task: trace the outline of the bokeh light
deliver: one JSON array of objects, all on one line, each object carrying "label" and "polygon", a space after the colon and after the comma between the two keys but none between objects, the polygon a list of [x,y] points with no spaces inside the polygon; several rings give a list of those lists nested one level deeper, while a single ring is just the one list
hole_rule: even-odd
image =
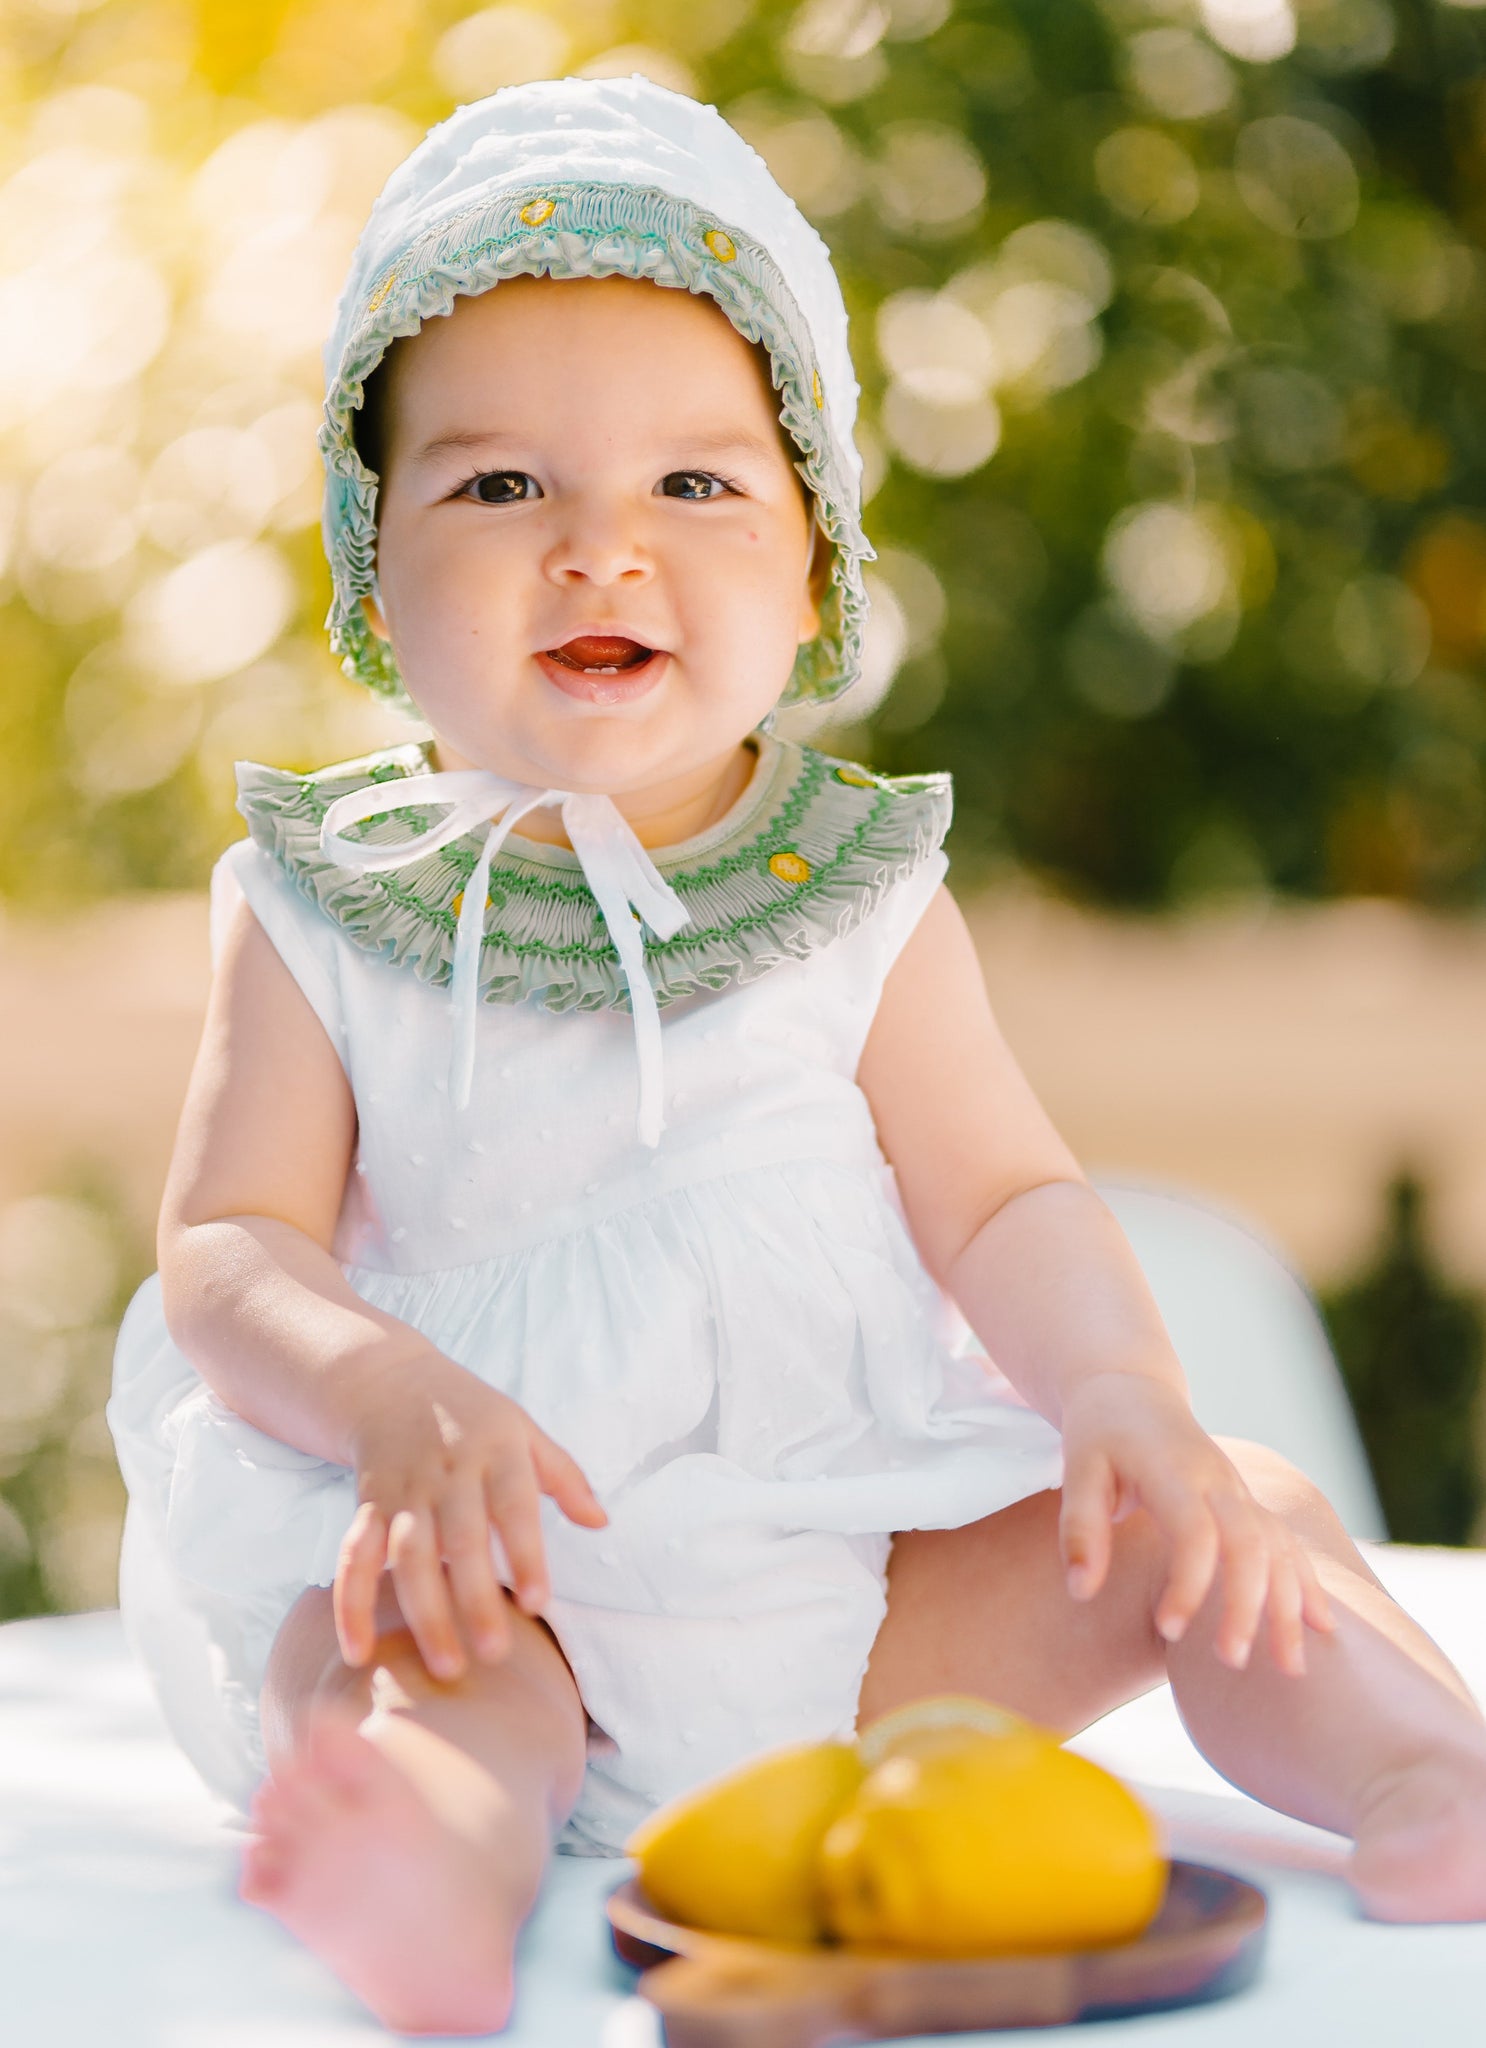
[{"label": "bokeh light", "polygon": [[986,173],[974,149],[964,137],[945,124],[920,120],[889,123],[880,133],[876,159],[869,173],[874,196],[882,219],[903,234],[940,240],[963,233],[974,221],[986,193]]},{"label": "bokeh light", "polygon": [[1126,75],[1132,91],[1155,113],[1173,121],[1195,121],[1226,111],[1237,91],[1230,67],[1211,43],[1184,27],[1161,27],[1140,31],[1130,39],[1125,52]]},{"label": "bokeh light", "polygon": [[1220,48],[1251,63],[1270,63],[1289,54],[1295,47],[1298,33],[1295,12],[1289,0],[1199,0],[1200,17],[1205,31]]},{"label": "bokeh light", "polygon": [[1098,145],[1093,163],[1099,188],[1112,208],[1132,221],[1167,227],[1190,216],[1199,204],[1201,188],[1195,163],[1178,141],[1156,129],[1135,126],[1117,129]]},{"label": "bokeh light", "polygon": [[453,101],[463,103],[506,86],[562,74],[570,42],[562,26],[551,17],[525,7],[497,5],[466,16],[452,24],[439,39],[432,52],[432,70]]},{"label": "bokeh light", "polygon": [[1318,122],[1289,115],[1276,115],[1247,124],[1236,141],[1234,162],[1236,183],[1243,199],[1263,224],[1281,234],[1309,238],[1332,237],[1343,233],[1357,221],[1360,191],[1357,172],[1344,146]]}]

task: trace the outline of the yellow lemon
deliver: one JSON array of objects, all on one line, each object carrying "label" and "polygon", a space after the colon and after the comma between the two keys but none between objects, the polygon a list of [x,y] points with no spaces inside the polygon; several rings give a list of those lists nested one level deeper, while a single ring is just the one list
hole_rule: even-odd
[{"label": "yellow lemon", "polygon": [[1019,1730],[1033,1733],[1054,1744],[1058,1737],[1004,1708],[974,1696],[947,1694],[920,1698],[873,1721],[858,1737],[857,1750],[868,1771],[892,1755],[930,1755],[947,1744],[954,1746],[968,1732],[1003,1737]]},{"label": "yellow lemon", "polygon": [[1116,1777],[1062,1747],[1053,1733],[979,1702],[922,1702],[867,1731],[862,1741],[869,1775],[823,1839],[821,1878],[828,1927],[839,1939],[852,1944],[934,1955],[970,1955],[1100,1946],[1133,1939],[1153,1920],[1164,1894],[1167,1869],[1152,1816]]},{"label": "yellow lemon", "polygon": [[824,1833],[862,1781],[864,1769],[853,1745],[821,1742],[770,1752],[665,1805],[640,1825],[624,1847],[638,1865],[641,1885],[651,1904],[668,1917],[714,1931],[790,1943],[809,1943],[825,1938],[819,1895],[818,1857]]}]

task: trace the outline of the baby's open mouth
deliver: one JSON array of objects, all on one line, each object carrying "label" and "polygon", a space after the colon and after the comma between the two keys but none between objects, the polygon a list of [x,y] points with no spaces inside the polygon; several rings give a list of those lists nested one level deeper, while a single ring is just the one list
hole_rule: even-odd
[{"label": "baby's open mouth", "polygon": [[547,657],[561,666],[582,673],[610,674],[621,673],[639,666],[650,659],[654,651],[625,636],[586,635],[575,637],[561,647],[547,650]]}]

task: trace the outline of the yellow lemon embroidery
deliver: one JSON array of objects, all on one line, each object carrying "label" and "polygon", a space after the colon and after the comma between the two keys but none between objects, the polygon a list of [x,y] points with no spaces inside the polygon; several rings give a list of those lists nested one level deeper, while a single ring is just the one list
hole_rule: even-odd
[{"label": "yellow lemon embroidery", "polygon": [[858,770],[849,768],[838,768],[835,772],[837,781],[849,786],[861,788],[872,788],[876,786],[875,779],[870,775]]},{"label": "yellow lemon embroidery", "polygon": [[[450,905],[450,911],[457,920],[460,913],[464,898],[464,891],[461,890],[455,894]],[[485,908],[491,908],[491,897],[487,894],[485,901]]]},{"label": "yellow lemon embroidery", "polygon": [[545,197],[530,201],[520,209],[519,218],[524,224],[535,227],[544,224],[556,210],[556,201],[550,198]]},{"label": "yellow lemon embroidery", "polygon": [[367,313],[375,313],[386,300],[398,280],[399,272],[395,265],[381,281],[367,300]]},{"label": "yellow lemon embroidery", "polygon": [[725,263],[733,261],[737,254],[734,242],[725,232],[719,229],[712,229],[705,232],[703,238],[705,245],[718,260]]},{"label": "yellow lemon embroidery", "polygon": [[823,409],[823,389],[819,375],[818,370],[812,370],[812,392],[814,403],[817,409]]},{"label": "yellow lemon embroidery", "polygon": [[812,871],[809,863],[794,851],[783,851],[771,856],[768,862],[769,871],[777,878],[785,882],[798,885],[808,881]]}]

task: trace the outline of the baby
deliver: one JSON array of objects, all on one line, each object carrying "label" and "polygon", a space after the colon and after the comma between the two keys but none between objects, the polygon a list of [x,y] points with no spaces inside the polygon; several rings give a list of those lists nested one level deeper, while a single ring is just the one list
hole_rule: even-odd
[{"label": "baby", "polygon": [[838,1736],[925,1692],[973,1692],[1069,1733],[1168,1677],[1203,1754],[1253,1796],[1356,1839],[1349,1873],[1366,1912],[1413,1921],[1486,1917],[1486,1728],[1459,1675],[1387,1596],[1316,1489],[1270,1451],[1205,1435],[1132,1252],[1033,1096],[996,1028],[962,917],[943,885],[948,778],[884,778],[773,734],[776,704],[832,698],[857,676],[866,600],[845,312],[822,244],[716,112],[638,80],[522,86],[458,110],[393,177],[369,224],[339,311],[324,434],[333,636],[353,675],[419,711],[429,736],[306,776],[238,764],[249,831],[214,874],[215,980],[160,1216],[159,1263],[122,1327],[110,1415],[131,1495],[121,1599],[176,1732],[211,1783],[252,1810],[241,1892],[304,1940],[386,2025],[410,2033],[485,2033],[510,2013],[513,1947],[552,1849],[611,1856],[656,1802],[770,1745]]}]

